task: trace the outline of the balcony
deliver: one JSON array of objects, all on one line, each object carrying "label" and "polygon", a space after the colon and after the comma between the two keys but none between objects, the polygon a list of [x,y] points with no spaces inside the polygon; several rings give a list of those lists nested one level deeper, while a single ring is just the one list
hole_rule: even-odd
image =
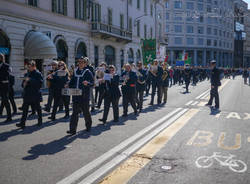
[{"label": "balcony", "polygon": [[132,41],[132,32],[120,28],[112,25],[104,24],[106,23],[97,22],[93,22],[91,23],[92,35],[93,37],[97,37],[103,39],[107,39],[118,42],[123,42],[128,43]]}]

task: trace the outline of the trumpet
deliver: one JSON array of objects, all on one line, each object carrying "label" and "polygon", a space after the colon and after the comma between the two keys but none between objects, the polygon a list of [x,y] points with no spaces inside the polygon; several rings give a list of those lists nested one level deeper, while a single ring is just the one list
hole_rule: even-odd
[{"label": "trumpet", "polygon": [[124,87],[126,85],[129,79],[129,74],[127,73],[124,78],[124,80],[122,84]]}]

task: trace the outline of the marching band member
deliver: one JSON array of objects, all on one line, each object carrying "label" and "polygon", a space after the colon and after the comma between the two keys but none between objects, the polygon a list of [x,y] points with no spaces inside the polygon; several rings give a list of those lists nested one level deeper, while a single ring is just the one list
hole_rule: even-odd
[{"label": "marching band member", "polygon": [[163,68],[162,83],[162,93],[163,103],[166,104],[167,102],[167,96],[169,84],[170,73],[167,68],[167,64],[165,63],[163,64]]},{"label": "marching band member", "polygon": [[121,93],[119,87],[119,75],[116,74],[116,71],[115,66],[111,65],[109,67],[109,74],[106,73],[105,75],[109,75],[110,77],[109,79],[105,79],[105,83],[104,100],[104,109],[103,118],[98,120],[102,121],[105,125],[106,122],[110,107],[111,103],[112,103],[113,112],[114,122],[119,122],[119,99],[121,95]]},{"label": "marching band member", "polygon": [[152,88],[151,101],[149,105],[154,105],[154,98],[156,91],[157,88],[157,95],[158,99],[157,100],[158,104],[161,104],[161,99],[162,91],[161,93],[162,77],[163,71],[162,66],[161,68],[158,64],[158,60],[155,59],[153,64],[150,69],[150,73],[152,81]]},{"label": "marching band member", "polygon": [[48,78],[48,79],[52,85],[52,92],[53,90],[52,96],[54,100],[53,110],[51,115],[52,116],[48,118],[51,119],[53,122],[56,118],[56,113],[61,101],[62,101],[65,107],[65,114],[64,119],[68,119],[69,117],[69,110],[70,96],[68,96],[62,95],[62,90],[67,82],[69,81],[69,72],[66,65],[63,61],[59,61],[58,66],[58,70],[54,73],[49,75]]},{"label": "marching band member", "polygon": [[134,111],[135,115],[137,115],[137,109],[135,101],[136,97],[136,86],[137,78],[136,73],[131,70],[131,65],[127,63],[126,65],[125,63],[125,70],[122,75],[122,76],[124,79],[124,81],[122,85],[123,101],[123,117],[125,117],[127,116],[128,108],[128,104],[130,103]]},{"label": "marching band member", "polygon": [[185,83],[186,89],[186,93],[189,93],[189,85],[191,80],[191,76],[192,72],[189,65],[187,64],[185,67],[183,72],[184,76]]},{"label": "marching band member", "polygon": [[137,76],[138,80],[137,78],[136,89],[136,94],[137,106],[137,110],[138,108],[140,113],[141,112],[143,107],[143,97],[146,86],[146,79],[147,77],[146,72],[143,68],[142,62],[140,60],[137,64],[137,73],[136,71]]},{"label": "marching band member", "polygon": [[102,62],[99,66],[96,73],[97,76],[96,77],[97,81],[95,82],[98,83],[98,88],[99,96],[97,106],[98,109],[100,109],[103,99],[104,99],[105,87],[104,73],[107,72],[106,67],[107,69],[107,64],[104,62]]},{"label": "marching band member", "polygon": [[27,117],[29,105],[33,106],[36,111],[37,111],[38,117],[38,126],[41,126],[42,124],[42,115],[40,103],[42,100],[42,95],[40,90],[42,86],[43,82],[43,78],[41,73],[37,70],[35,61],[32,61],[28,63],[28,68],[29,72],[28,72],[24,81],[23,84],[24,89],[23,94],[23,112],[21,120],[21,122],[15,125],[23,129],[25,128],[25,124]]},{"label": "marching band member", "polygon": [[9,100],[9,91],[10,93],[9,86],[9,79],[10,75],[9,70],[9,65],[5,63],[5,58],[3,54],[0,54],[0,92],[1,100],[4,108],[5,106],[7,113],[7,120],[3,123],[6,123],[12,121],[11,112],[11,110]]},{"label": "marching band member", "polygon": [[87,67],[88,61],[84,58],[80,58],[78,61],[78,68],[75,70],[71,80],[70,79],[69,85],[64,86],[67,87],[78,89],[80,93],[75,96],[73,96],[73,112],[71,116],[70,123],[69,131],[66,132],[71,135],[77,134],[76,133],[79,118],[79,114],[82,109],[82,111],[84,116],[86,128],[86,132],[91,132],[92,120],[89,110],[89,109],[90,87],[93,86],[94,80],[93,76],[91,72]]}]

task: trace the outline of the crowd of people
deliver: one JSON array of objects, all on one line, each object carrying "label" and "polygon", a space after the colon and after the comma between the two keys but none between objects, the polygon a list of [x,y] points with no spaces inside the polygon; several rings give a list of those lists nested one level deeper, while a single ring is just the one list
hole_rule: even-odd
[{"label": "crowd of people", "polygon": [[[104,102],[104,109],[102,118],[100,120],[103,124],[107,123],[110,108],[112,107],[113,111],[113,122],[119,122],[119,101],[122,96],[123,113],[122,117],[128,117],[128,105],[131,104],[135,116],[138,116],[143,109],[144,105],[144,98],[149,95],[151,89],[151,99],[149,105],[157,104],[162,105],[166,104],[168,99],[168,89],[173,85],[185,85],[185,93],[189,93],[189,88],[190,84],[195,86],[199,82],[210,79],[213,71],[206,67],[192,67],[188,65],[177,67],[170,67],[167,63],[156,60],[150,65],[144,66],[142,62],[133,63],[131,64],[127,63],[123,67],[119,76],[115,66],[103,62],[96,68],[92,67],[87,57],[82,57],[77,60],[77,64],[69,69],[63,61],[52,61],[46,77],[48,89],[48,100],[43,110],[52,115],[48,118],[55,122],[57,111],[65,109],[65,114],[64,119],[69,119],[69,130],[66,132],[71,135],[76,134],[79,117],[80,112],[84,117],[86,127],[86,131],[90,132],[92,125],[92,117],[91,112],[101,108]],[[23,100],[23,105],[19,109],[23,111],[21,120],[16,126],[24,129],[30,106],[33,114],[37,113],[38,117],[38,126],[42,126],[42,108],[40,104],[43,99],[41,91],[44,77],[37,69],[35,61],[31,61],[26,65],[27,71],[23,78],[22,84],[23,90],[22,94]],[[0,55],[0,81],[1,99],[0,116],[6,107],[7,117],[6,122],[12,121],[12,116],[18,111],[14,99],[14,92],[13,87],[15,79],[11,74],[9,65],[4,62],[4,55]],[[221,69],[216,70],[216,75],[225,76],[227,79],[236,75],[242,74],[243,78],[249,78],[249,70]],[[71,96],[72,98],[72,113],[70,116],[70,112]],[[13,108],[13,115],[11,112],[11,108],[9,102],[11,102]],[[157,98],[155,103],[155,96]],[[208,104],[211,103],[211,99]]]}]

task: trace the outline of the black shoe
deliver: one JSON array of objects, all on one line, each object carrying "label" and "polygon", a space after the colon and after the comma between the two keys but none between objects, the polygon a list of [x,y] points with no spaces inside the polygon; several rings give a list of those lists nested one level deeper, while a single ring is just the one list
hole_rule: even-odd
[{"label": "black shoe", "polygon": [[50,113],[50,110],[45,108],[44,111]]},{"label": "black shoe", "polygon": [[52,120],[50,121],[55,121],[57,119],[54,117],[49,117],[47,118]]},{"label": "black shoe", "polygon": [[17,111],[15,111],[11,114],[14,115],[18,114],[17,113]]},{"label": "black shoe", "polygon": [[62,118],[65,119],[69,119],[70,116],[68,115],[66,115]]},{"label": "black shoe", "polygon": [[139,113],[143,112],[142,111],[141,107],[139,110]]},{"label": "black shoe", "polygon": [[40,127],[41,125],[42,127],[42,122],[40,122],[36,125]]},{"label": "black shoe", "polygon": [[7,123],[13,121],[11,120],[13,119],[9,118],[7,119],[2,123]]},{"label": "black shoe", "polygon": [[164,100],[163,104],[166,104],[168,102]]},{"label": "black shoe", "polygon": [[21,111],[23,111],[23,108],[21,107],[17,108]]},{"label": "black shoe", "polygon": [[113,122],[119,122],[119,119],[114,119]]},{"label": "black shoe", "polygon": [[123,114],[122,117],[127,117],[128,115],[127,114]]},{"label": "black shoe", "polygon": [[138,111],[135,111],[134,114],[136,117],[138,115]]},{"label": "black shoe", "polygon": [[205,106],[209,106],[213,105],[208,103],[206,104],[205,105]]},{"label": "black shoe", "polygon": [[106,124],[106,120],[102,119],[100,119],[98,120],[104,123],[102,124]]},{"label": "black shoe", "polygon": [[75,135],[76,133],[76,131],[70,131],[70,130],[66,132],[67,134],[71,135]]},{"label": "black shoe", "polygon": [[16,124],[16,126],[22,129],[26,128],[25,127],[25,125],[20,123]]},{"label": "black shoe", "polygon": [[36,115],[36,113],[30,113],[32,114],[28,115],[28,119],[29,118]]},{"label": "black shoe", "polygon": [[91,128],[86,128],[87,133],[88,132],[91,132]]},{"label": "black shoe", "polygon": [[93,106],[91,109],[91,112],[95,112],[95,108]]}]

